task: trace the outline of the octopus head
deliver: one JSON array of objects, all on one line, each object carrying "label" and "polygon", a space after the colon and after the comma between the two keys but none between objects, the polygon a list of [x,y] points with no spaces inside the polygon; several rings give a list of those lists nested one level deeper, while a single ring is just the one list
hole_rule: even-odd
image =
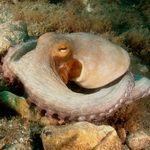
[{"label": "octopus head", "polygon": [[73,51],[73,47],[71,41],[69,41],[65,39],[60,39],[62,40],[57,41],[53,44],[51,53],[52,57],[56,60],[56,59],[65,61],[65,60],[69,59],[72,55]]},{"label": "octopus head", "polygon": [[81,63],[77,60],[73,58],[73,54],[74,50],[72,41],[64,38],[63,39],[59,39],[55,41],[52,47],[51,52],[52,59],[54,60],[54,68],[57,72],[65,84],[67,84],[69,80],[73,80],[73,79],[78,77],[80,75],[82,67]]}]

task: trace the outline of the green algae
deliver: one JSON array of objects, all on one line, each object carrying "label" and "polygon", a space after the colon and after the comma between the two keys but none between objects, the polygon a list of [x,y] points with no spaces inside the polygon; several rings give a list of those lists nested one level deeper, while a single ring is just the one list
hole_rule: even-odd
[{"label": "green algae", "polygon": [[8,91],[3,91],[1,92],[0,93],[0,98],[1,102],[13,109],[15,110],[19,108],[17,107],[20,107],[20,101],[26,101],[23,97],[19,97],[12,93]]},{"label": "green algae", "polygon": [[27,118],[29,119],[31,114],[30,112],[29,105],[24,97],[20,97],[8,91],[3,91],[1,92],[0,93],[0,99],[1,103],[2,103],[16,112],[23,118]]},{"label": "green algae", "polygon": [[0,76],[0,91],[9,90],[9,89],[6,82],[2,76]]}]

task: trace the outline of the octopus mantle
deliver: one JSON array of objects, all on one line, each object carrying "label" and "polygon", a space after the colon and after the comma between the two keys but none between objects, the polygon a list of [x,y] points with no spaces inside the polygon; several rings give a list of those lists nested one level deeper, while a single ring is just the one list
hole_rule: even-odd
[{"label": "octopus mantle", "polygon": [[[149,95],[150,93],[150,80],[143,77],[136,81],[134,79],[131,73],[128,71],[122,76],[112,84],[103,87],[98,89],[94,92],[89,94],[79,93],[74,92],[67,87],[49,65],[48,46],[49,40],[47,32],[47,39],[40,45],[36,45],[37,40],[33,40],[13,48],[10,48],[4,60],[3,68],[5,77],[12,79],[17,77],[23,84],[30,101],[37,105],[41,110],[45,110],[47,116],[57,115],[60,119],[84,121],[83,120],[91,121],[94,120],[100,120],[111,115],[112,114],[125,103],[129,103],[133,101]],[[81,33],[85,36],[89,36],[89,34]],[[77,32],[73,34],[78,34]]]}]

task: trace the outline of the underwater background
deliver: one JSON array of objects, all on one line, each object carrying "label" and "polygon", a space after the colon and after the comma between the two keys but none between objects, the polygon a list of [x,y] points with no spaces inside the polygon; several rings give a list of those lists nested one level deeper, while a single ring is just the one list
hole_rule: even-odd
[{"label": "underwater background", "polygon": [[[69,33],[76,32],[89,32],[102,35],[105,38],[122,47],[128,51],[131,57],[131,68],[134,73],[144,75],[150,78],[150,2],[147,0],[0,0],[0,25],[6,22],[23,20],[27,24],[27,28],[29,36],[38,38],[41,35],[47,32]],[[43,126],[34,120],[30,123],[23,120],[21,118],[18,114],[7,106],[0,104],[0,149],[7,149],[13,144],[21,139],[26,148],[31,149],[43,149],[42,142],[40,138],[41,130]],[[134,131],[140,128],[140,124],[145,124],[144,128],[146,133],[150,134],[150,104],[148,99],[136,103],[127,108],[126,107],[116,113],[115,117],[103,122],[104,124],[108,124],[116,128],[125,128],[127,132]],[[18,87],[8,87],[1,79],[1,90],[8,89],[17,93]],[[142,116],[144,121],[140,123],[136,120],[141,117]]]}]

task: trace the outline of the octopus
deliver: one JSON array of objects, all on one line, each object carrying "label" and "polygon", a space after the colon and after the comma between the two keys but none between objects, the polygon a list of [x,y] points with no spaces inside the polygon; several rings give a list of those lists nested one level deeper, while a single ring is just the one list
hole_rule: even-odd
[{"label": "octopus", "polygon": [[[44,35],[40,36],[38,40],[32,40],[23,44],[10,48],[3,61],[3,68],[4,76],[8,78],[12,81],[17,78],[23,85],[27,96],[30,102],[35,104],[39,109],[44,110],[46,116],[57,116],[57,118],[69,121],[99,121],[112,115],[117,110],[124,105],[132,102],[136,100],[150,95],[150,80],[145,77],[139,77],[135,79],[129,68],[130,64],[130,59],[128,53],[122,48],[101,37],[100,35],[96,35],[89,33],[72,33],[68,34],[52,33],[45,33]],[[76,92],[67,85],[72,82],[85,90]]]}]

